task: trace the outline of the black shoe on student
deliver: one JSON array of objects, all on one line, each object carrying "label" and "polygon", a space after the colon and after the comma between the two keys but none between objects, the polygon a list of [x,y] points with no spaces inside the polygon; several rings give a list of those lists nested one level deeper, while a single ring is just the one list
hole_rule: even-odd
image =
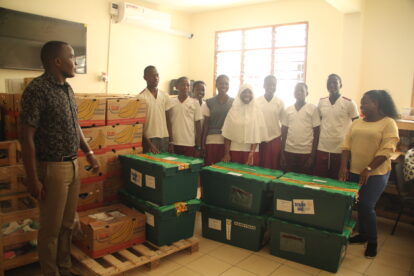
[{"label": "black shoe on student", "polygon": [[377,254],[377,243],[367,243],[367,246],[365,252],[365,257],[370,258],[375,258]]},{"label": "black shoe on student", "polygon": [[363,237],[363,236],[359,234],[349,238],[349,243],[352,244],[362,244],[368,241],[367,240],[367,239]]}]

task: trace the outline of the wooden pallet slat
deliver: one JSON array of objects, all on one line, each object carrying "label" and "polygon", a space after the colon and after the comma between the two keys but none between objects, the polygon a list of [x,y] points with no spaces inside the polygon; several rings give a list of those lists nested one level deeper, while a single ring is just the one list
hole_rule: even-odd
[{"label": "wooden pallet slat", "polygon": [[[186,250],[188,249],[190,253],[195,252],[193,248],[198,248],[199,240],[196,238],[190,238],[190,239],[178,241],[170,245],[159,247],[148,242],[130,247],[130,250],[125,249],[112,254],[108,254],[100,258],[105,262],[111,266],[105,267],[96,260],[88,256],[77,247],[73,246],[72,251],[72,255],[75,260],[84,266],[80,269],[86,272],[81,275],[88,275],[105,276],[121,274],[129,270],[137,268],[147,264],[151,270],[154,269],[160,265],[160,260],[165,257],[180,251]],[[126,260],[122,260],[123,257]]]},{"label": "wooden pallet slat", "polygon": [[2,141],[4,142],[0,142],[0,166],[16,165],[17,161],[17,141]]}]

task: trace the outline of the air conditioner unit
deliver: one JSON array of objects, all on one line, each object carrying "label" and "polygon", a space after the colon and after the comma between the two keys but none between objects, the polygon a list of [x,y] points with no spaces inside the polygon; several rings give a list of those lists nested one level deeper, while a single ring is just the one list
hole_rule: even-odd
[{"label": "air conditioner unit", "polygon": [[125,2],[119,3],[111,3],[110,12],[112,17],[116,23],[127,23],[150,28],[155,29],[177,35],[181,35],[190,38],[194,37],[192,33],[190,33],[171,29],[171,15],[151,9],[147,8],[137,5]]}]

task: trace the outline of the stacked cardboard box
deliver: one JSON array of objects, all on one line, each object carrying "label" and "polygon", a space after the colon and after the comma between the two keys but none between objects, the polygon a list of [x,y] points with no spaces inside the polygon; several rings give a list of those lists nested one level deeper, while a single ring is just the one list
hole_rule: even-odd
[{"label": "stacked cardboard box", "polygon": [[37,261],[36,243],[37,235],[39,210],[36,201],[27,193],[27,189],[24,184],[25,172],[23,165],[19,161],[19,145],[17,141],[5,141],[0,143],[0,217],[2,233],[0,233],[0,252],[2,252],[0,264],[0,271],[9,269],[31,263]]},{"label": "stacked cardboard box", "polygon": [[122,202],[127,205],[135,208],[145,213],[147,219],[146,224],[147,240],[159,246],[167,245],[179,240],[193,236],[196,210],[199,208],[200,202],[196,199],[197,189],[198,175],[203,163],[201,159],[165,153],[158,154],[143,154],[136,156],[128,155],[120,156],[122,168],[122,174],[124,185],[124,189],[120,192]]},{"label": "stacked cardboard box", "polygon": [[271,254],[333,272],[337,271],[346,253],[347,241],[355,224],[351,219],[351,210],[359,189],[357,183],[345,182],[312,176],[293,173],[288,173],[273,181],[274,189],[273,211],[274,217],[270,219],[271,231]]},{"label": "stacked cardboard box", "polygon": [[271,208],[271,204],[273,197],[272,180],[280,177],[283,173],[279,171],[233,163],[220,163],[222,162],[203,168],[201,175],[203,190],[202,200],[203,204],[201,209],[202,213],[202,233],[204,237],[254,251],[258,251],[267,241],[266,236],[268,215]]},{"label": "stacked cardboard box", "polygon": [[143,124],[146,114],[146,103],[136,97],[128,95],[82,94],[76,94],[76,100],[78,108],[78,119],[83,131],[86,140],[93,151],[100,165],[100,170],[97,174],[93,174],[86,157],[81,151],[78,152],[79,172],[81,180],[81,186],[79,198],[78,210],[86,210],[107,204],[116,203],[118,198],[118,192],[122,185],[120,164],[118,158],[119,154],[137,154],[142,152],[142,140]]}]

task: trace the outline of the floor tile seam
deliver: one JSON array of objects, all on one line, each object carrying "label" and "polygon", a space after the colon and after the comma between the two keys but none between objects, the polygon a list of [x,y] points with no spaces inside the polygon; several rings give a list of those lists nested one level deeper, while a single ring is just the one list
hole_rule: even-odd
[{"label": "floor tile seam", "polygon": [[[239,268],[249,272],[252,273],[256,274],[257,275],[256,273],[252,272],[251,271],[239,266],[239,265],[243,260],[238,263],[233,266],[235,266]],[[278,269],[282,264],[278,262],[274,261],[278,266],[267,275],[270,275]],[[253,254],[249,256],[244,259],[244,260],[253,255],[255,254]],[[258,257],[262,257],[265,258],[262,256],[254,255]],[[266,260],[270,261],[272,260],[270,260],[266,258]]]}]

